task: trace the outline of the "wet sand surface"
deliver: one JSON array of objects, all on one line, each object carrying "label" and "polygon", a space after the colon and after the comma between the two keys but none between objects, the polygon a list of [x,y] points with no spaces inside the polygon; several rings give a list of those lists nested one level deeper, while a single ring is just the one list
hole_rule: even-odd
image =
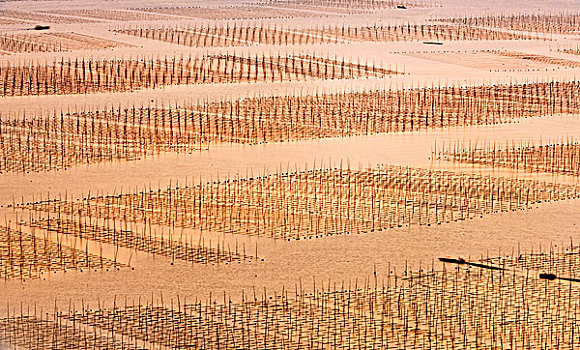
[{"label": "wet sand surface", "polygon": [[[259,257],[250,262],[200,265],[121,248],[117,251],[109,245],[96,245],[92,248],[104,256],[130,266],[116,271],[86,271],[47,272],[37,279],[8,279],[0,282],[0,316],[16,305],[35,305],[46,310],[57,304],[65,310],[70,304],[111,305],[113,299],[170,298],[202,299],[226,294],[239,301],[243,292],[292,290],[299,284],[307,288],[366,280],[393,272],[404,274],[406,270],[430,269],[440,256],[478,258],[565,246],[580,239],[580,202],[575,199],[533,205],[533,209],[498,213],[463,221],[422,226],[407,226],[374,232],[290,241],[184,229],[185,236],[221,244],[236,245]],[[66,10],[71,23],[50,23],[52,31],[78,33],[119,42],[122,46],[101,50],[82,50],[9,54],[0,56],[0,65],[25,65],[34,62],[54,62],[70,58],[114,59],[136,57],[174,57],[226,52],[246,55],[314,53],[324,57],[343,57],[352,62],[371,63],[404,73],[381,78],[294,81],[196,85],[178,85],[124,92],[65,95],[0,97],[0,115],[5,116],[32,116],[48,118],[55,113],[149,106],[191,106],[199,103],[259,96],[288,96],[321,93],[438,86],[466,86],[575,80],[580,74],[579,68],[502,56],[496,52],[519,52],[553,57],[580,63],[580,56],[556,52],[557,48],[578,46],[578,34],[546,35],[547,40],[452,41],[441,46],[427,45],[422,42],[357,42],[334,44],[195,48],[115,33],[111,29],[144,25],[153,27],[235,23],[230,19],[214,20],[176,16],[150,21],[119,21],[97,18],[92,22],[70,10],[101,8],[101,1],[15,1],[2,3],[0,10],[41,11]],[[76,166],[65,170],[28,174],[16,173],[0,174],[0,221],[15,223],[30,214],[23,210],[13,210],[12,205],[53,198],[79,199],[89,195],[132,193],[182,184],[195,184],[218,180],[252,177],[288,171],[338,167],[363,169],[385,164],[578,185],[578,177],[448,162],[433,159],[433,151],[455,144],[505,144],[523,142],[540,145],[569,138],[577,138],[580,132],[580,120],[576,114],[521,118],[506,124],[471,126],[417,131],[248,145],[211,143],[208,149],[180,154],[168,152],[132,161],[118,161]],[[244,19],[237,23],[306,28],[328,25],[347,26],[411,23],[429,23],[429,19],[500,13],[575,11],[578,5],[573,1],[500,1],[470,2],[446,0],[429,7],[400,11],[391,9],[362,14],[350,14],[304,9],[308,16],[292,18]],[[151,7],[240,5],[235,1],[203,1],[189,2],[124,1],[107,3],[107,8],[124,10]],[[42,22],[21,24],[0,24],[0,31],[26,33],[25,29]]]}]

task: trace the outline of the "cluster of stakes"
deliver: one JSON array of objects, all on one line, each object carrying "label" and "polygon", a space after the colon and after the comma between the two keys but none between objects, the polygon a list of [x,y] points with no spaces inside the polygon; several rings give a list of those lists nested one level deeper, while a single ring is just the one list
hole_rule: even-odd
[{"label": "cluster of stakes", "polygon": [[83,94],[99,92],[108,92],[131,91],[146,88],[153,88],[171,85],[254,82],[269,81],[300,81],[316,79],[348,79],[366,77],[384,77],[398,72],[387,69],[360,63],[352,63],[311,55],[285,55],[271,56],[257,55],[216,54],[192,57],[169,58],[111,59],[62,59],[51,64],[35,64],[24,66],[0,65],[0,96]]},{"label": "cluster of stakes", "polygon": [[89,19],[83,18],[78,18],[70,16],[61,16],[48,13],[30,11],[30,10],[23,11],[17,10],[4,9],[0,9],[0,17],[2,17],[1,22],[5,23],[6,19],[12,23],[28,23],[32,22],[36,23],[39,21],[50,23],[64,24],[85,23],[90,23],[95,22]]},{"label": "cluster of stakes", "polygon": [[435,262],[428,269],[406,270],[401,276],[394,271],[379,279],[377,274],[360,282],[318,283],[306,289],[300,284],[289,290],[285,289],[278,293],[264,291],[244,293],[239,297],[210,297],[191,301],[181,298],[166,300],[162,299],[114,300],[96,305],[70,303],[66,309],[41,310],[35,306],[8,306],[6,315],[0,319],[0,342],[14,347],[64,349],[265,349],[487,349],[575,349],[580,346],[578,315],[580,311],[580,285],[575,277],[580,259],[578,247],[558,251],[522,253],[476,260],[441,258],[442,269],[435,270]]},{"label": "cluster of stakes", "polygon": [[250,5],[244,5],[240,6],[201,7],[165,7],[139,8],[135,10],[147,13],[162,15],[181,16],[194,18],[235,20],[283,18],[317,17],[321,15],[310,11],[304,11],[301,9],[296,9],[277,7],[254,6]]},{"label": "cluster of stakes", "polygon": [[41,310],[30,311],[31,315],[15,316],[0,319],[0,345],[4,346],[8,349],[40,349],[69,350],[75,349],[108,350],[144,350],[144,347],[135,347],[125,343],[123,340],[118,340],[114,338],[109,330],[104,330],[94,327],[91,329],[80,325],[76,326],[73,324],[69,325],[69,321],[51,317],[51,315],[46,313],[35,315],[35,312],[41,313]]},{"label": "cluster of stakes", "polygon": [[[195,237],[182,231],[178,234],[172,230],[154,229],[149,225],[132,225],[124,221],[118,224],[113,220],[99,220],[98,217],[82,218],[72,217],[68,218],[39,216],[13,224],[0,227],[0,278],[7,280],[13,279],[26,280],[47,277],[52,273],[72,271],[109,271],[129,267],[132,255],[141,253],[166,258],[173,263],[178,261],[193,264],[227,264],[257,261],[257,244],[254,251],[246,253],[246,243],[238,245],[237,241],[231,246],[218,240],[217,244],[205,240],[204,236]],[[108,254],[109,247],[114,253]]]},{"label": "cluster of stakes", "polygon": [[2,33],[0,36],[0,51],[4,52],[19,53],[42,52],[59,52],[72,50],[89,49],[102,49],[120,46],[122,44],[107,40],[74,33],[53,33],[31,34],[24,34]]},{"label": "cluster of stakes", "polygon": [[138,108],[70,113],[44,117],[17,116],[0,118],[0,173],[19,172],[36,172],[66,169],[72,166],[118,160],[131,160],[167,152],[188,152],[205,149],[211,144],[230,143],[256,144],[260,143],[396,132],[406,132],[426,129],[506,123],[525,117],[578,113],[580,105],[580,83],[574,81],[466,87],[457,86],[361,92],[328,93],[305,96],[259,97],[221,102],[204,103],[186,108]]},{"label": "cluster of stakes", "polygon": [[530,142],[507,145],[505,147],[492,143],[486,143],[479,146],[475,144],[466,145],[458,143],[449,145],[444,149],[437,152],[436,157],[444,160],[497,167],[504,167],[534,172],[548,172],[546,173],[580,176],[580,143],[572,139],[568,139],[542,145],[538,145]]},{"label": "cluster of stakes", "polygon": [[168,229],[165,233],[162,226],[157,230],[153,229],[149,221],[140,227],[134,223],[123,220],[118,223],[114,220],[99,220],[99,217],[73,217],[65,219],[61,217],[45,218],[30,218],[21,224],[36,229],[43,230],[50,233],[63,234],[83,240],[96,242],[130,250],[169,258],[173,261],[181,261],[200,264],[231,263],[244,261],[248,262],[257,257],[257,244],[255,248],[255,255],[246,254],[246,246],[244,242],[239,246],[236,240],[234,247],[219,241],[214,245],[211,240],[207,241],[201,233],[197,239],[191,234],[185,233],[183,229],[179,234],[172,229]]},{"label": "cluster of stakes", "polygon": [[557,50],[560,52],[562,52],[568,54],[576,55],[580,55],[580,47],[576,47],[574,48],[561,48]]},{"label": "cluster of stakes", "polygon": [[286,28],[267,25],[235,25],[204,25],[192,27],[164,27],[160,28],[139,26],[113,30],[120,33],[193,47],[248,46],[260,44],[271,45],[299,45],[345,43],[352,41],[386,42],[399,41],[412,41],[435,40],[439,41],[508,40],[525,40],[540,39],[540,37],[519,33],[514,33],[462,25],[424,24],[410,24],[400,25],[355,27],[349,26],[333,26],[311,29]]},{"label": "cluster of stakes", "polygon": [[137,21],[160,20],[166,20],[171,18],[171,17],[144,12],[123,10],[103,9],[91,8],[93,9],[64,9],[48,11],[44,11],[42,12],[58,15],[63,15],[75,17],[83,17],[93,19],[100,19],[118,21]]},{"label": "cluster of stakes", "polygon": [[541,63],[545,65],[552,65],[565,67],[570,68],[580,68],[580,62],[573,60],[559,58],[542,55],[525,53],[520,52],[506,51],[497,51],[493,54],[516,59],[529,61]]},{"label": "cluster of stakes", "polygon": [[96,269],[101,270],[118,269],[127,265],[106,257],[101,253],[96,253],[89,249],[89,245],[83,245],[81,241],[70,242],[73,244],[63,244],[65,234],[61,232],[60,236],[54,237],[51,232],[40,233],[33,230],[29,232],[22,231],[21,225],[7,224],[0,227],[0,278],[5,280],[12,279],[28,280],[34,278],[40,278],[44,275],[69,270],[91,270]]},{"label": "cluster of stakes", "polygon": [[366,170],[355,170],[335,168],[278,173],[254,177],[229,179],[211,182],[129,193],[90,196],[80,199],[48,199],[13,205],[17,208],[38,212],[89,217],[99,221],[121,219],[132,223],[161,225],[187,229],[288,240],[296,240],[346,234],[358,234],[411,225],[432,225],[481,217],[486,214],[527,209],[539,203],[576,198],[580,195],[579,186],[419,169],[390,166],[380,166]]},{"label": "cluster of stakes", "polygon": [[143,108],[128,110],[114,110],[107,112],[99,112],[64,114],[50,118],[7,118],[0,121],[0,143],[3,147],[0,151],[0,173],[19,172],[39,172],[53,170],[64,170],[76,165],[91,164],[119,160],[135,160],[150,155],[154,155],[164,152],[190,152],[203,149],[205,142],[203,124],[193,126],[189,124],[195,122],[194,114],[178,109],[165,109]]},{"label": "cluster of stakes", "polygon": [[26,36],[15,34],[5,33],[0,35],[0,50],[7,52],[58,52],[63,51],[62,43],[56,40],[52,41],[51,40],[45,41],[42,37],[34,36]]},{"label": "cluster of stakes", "polygon": [[554,34],[566,34],[577,33],[580,29],[580,14],[576,13],[571,13],[567,14],[522,14],[500,15],[489,15],[481,17],[473,17],[451,18],[436,19],[436,21],[447,22],[464,25],[480,27],[497,28],[519,31]]},{"label": "cluster of stakes", "polygon": [[407,1],[385,0],[261,0],[260,4],[271,6],[289,6],[312,7],[338,8],[341,9],[364,10],[373,10],[399,8],[424,7],[430,7],[430,3],[419,1]]}]

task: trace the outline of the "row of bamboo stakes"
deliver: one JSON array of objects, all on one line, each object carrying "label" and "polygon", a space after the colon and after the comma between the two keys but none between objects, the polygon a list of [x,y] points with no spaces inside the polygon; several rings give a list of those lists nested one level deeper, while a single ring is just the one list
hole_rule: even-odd
[{"label": "row of bamboo stakes", "polygon": [[509,30],[530,32],[554,34],[572,34],[580,32],[580,15],[575,11],[570,13],[557,13],[535,14],[492,14],[483,16],[471,17],[443,18],[434,19],[435,21],[448,22],[465,25],[472,26],[494,28],[501,28]]},{"label": "row of bamboo stakes", "polygon": [[459,142],[445,145],[440,149],[435,151],[435,158],[449,161],[497,167],[504,167],[532,172],[542,172],[576,176],[580,176],[580,143],[571,137],[567,139],[556,140],[547,144],[539,144],[532,142],[512,142],[505,145],[487,142],[479,145],[472,143],[468,144]]},{"label": "row of bamboo stakes", "polygon": [[150,224],[236,235],[245,235],[286,240],[310,239],[336,235],[361,234],[413,225],[429,226],[472,219],[495,213],[528,209],[540,203],[577,198],[580,194],[580,186],[413,168],[381,165],[367,170],[355,170],[339,168],[318,168],[306,171],[287,171],[243,178],[239,177],[204,183],[189,182],[181,186],[169,186],[165,189],[146,189],[131,193],[88,195],[82,198],[37,199],[27,203],[13,204],[14,208],[37,212],[93,218],[98,221],[109,220],[120,220],[131,223]]},{"label": "row of bamboo stakes", "polygon": [[318,79],[349,79],[365,77],[384,77],[398,72],[357,61],[350,63],[334,59],[305,54],[269,56],[263,55],[211,54],[199,56],[163,58],[79,59],[62,59],[49,64],[38,64],[34,63],[24,66],[14,66],[9,63],[0,66],[0,96],[83,94],[99,92],[117,92],[184,84],[198,84],[283,81],[304,81]]},{"label": "row of bamboo stakes", "polygon": [[[361,281],[357,280],[337,283],[313,280],[313,287],[304,287],[302,282],[289,289],[274,293],[264,290],[244,292],[234,301],[231,296],[210,296],[189,301],[181,297],[164,300],[163,296],[130,300],[111,300],[91,305],[83,301],[78,305],[72,302],[62,310],[57,305],[45,311],[37,306],[7,305],[5,318],[0,319],[0,341],[11,348],[92,349],[294,349],[298,350],[315,349],[478,349],[522,349],[576,349],[580,344],[578,315],[580,311],[580,287],[577,279],[559,279],[550,267],[558,265],[571,276],[577,275],[580,255],[576,248],[558,251],[522,253],[494,258],[482,258],[473,262],[462,259],[440,259],[445,262],[440,270],[435,270],[435,264],[399,275],[389,267],[389,273],[381,278],[376,274]],[[530,259],[545,262],[529,268],[526,262]]]},{"label": "row of bamboo stakes", "polygon": [[347,43],[351,41],[383,42],[406,41],[422,41],[426,40],[447,41],[500,40],[526,40],[543,39],[539,36],[522,33],[512,33],[503,31],[463,25],[433,24],[406,24],[387,26],[380,25],[356,27],[350,26],[325,26],[313,29],[303,29],[265,25],[244,25],[232,24],[222,25],[214,24],[213,26],[207,25],[164,27],[139,26],[116,29],[112,31],[119,33],[193,47],[216,47],[249,46],[261,44],[268,45],[298,45]]},{"label": "row of bamboo stakes", "polygon": [[163,108],[147,107],[101,111],[60,112],[50,116],[8,116],[0,118],[0,173],[25,173],[67,169],[74,166],[121,160],[133,160],[168,152],[186,153],[206,149],[212,144],[232,143],[253,144],[383,133],[402,132],[474,125],[491,125],[511,122],[525,117],[580,113],[580,83],[576,81],[566,82],[552,82],[465,87],[455,86],[394,90],[388,89],[368,91],[270,97],[258,97],[218,102],[205,102],[186,108]]}]

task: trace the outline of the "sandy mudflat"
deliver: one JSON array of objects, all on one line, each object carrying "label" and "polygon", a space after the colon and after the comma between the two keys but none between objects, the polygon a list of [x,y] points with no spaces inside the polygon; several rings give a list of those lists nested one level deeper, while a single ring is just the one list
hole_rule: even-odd
[{"label": "sandy mudflat", "polygon": [[[10,239],[0,238],[0,317],[27,314],[32,306],[45,310],[79,311],[82,305],[120,305],[119,301],[164,300],[211,300],[240,302],[253,293],[279,293],[283,290],[333,288],[341,291],[344,284],[368,285],[374,278],[442,268],[439,257],[461,257],[469,261],[494,256],[513,255],[515,251],[559,251],[569,246],[577,253],[580,228],[579,178],[568,171],[554,171],[549,159],[536,159],[542,172],[519,167],[434,159],[434,151],[458,151],[458,147],[503,147],[515,144],[538,145],[567,142],[576,147],[580,133],[578,86],[573,84],[580,74],[580,56],[559,50],[577,48],[580,28],[564,33],[516,30],[505,27],[465,26],[459,40],[446,40],[458,25],[429,34],[421,32],[445,19],[491,15],[578,13],[575,1],[466,1],[443,0],[405,9],[314,6],[297,3],[260,4],[237,1],[38,1],[4,1],[0,6],[0,134],[0,218],[0,226],[14,230]],[[407,184],[406,198],[379,196],[380,190],[394,197],[403,193],[379,182],[334,182],[321,193],[322,181],[296,190],[295,216],[309,221],[319,235],[304,235],[300,240],[273,239],[269,231],[290,226],[287,203],[271,200],[273,185],[261,177],[311,170],[337,168],[368,173],[370,179],[379,165],[448,172],[463,179],[445,196],[423,190],[444,175],[408,182],[404,176],[390,180]],[[423,209],[434,222],[404,213],[400,226],[379,222],[376,230],[325,232],[329,222],[354,222],[353,227],[369,227],[356,205],[368,206],[372,220],[388,215],[375,207],[375,200],[399,217],[399,206]],[[81,221],[91,220],[128,236],[123,244],[111,238],[75,234],[72,229],[44,230],[31,224],[34,220],[62,218]],[[324,95],[374,91],[400,92],[388,104],[407,109],[382,107],[380,99],[353,100],[360,105],[347,107]],[[186,225],[179,219],[202,210],[195,197],[178,197],[180,187],[202,185],[208,211]],[[182,110],[184,117],[152,119],[145,113],[128,121],[128,113],[115,112],[133,108],[151,110]],[[36,210],[42,203],[86,203],[86,212]],[[505,179],[501,189],[476,187],[476,177]],[[360,123],[381,113],[395,121],[389,127]],[[90,207],[88,197],[102,203],[124,193],[133,201]],[[35,347],[3,336],[0,321],[0,345]],[[184,245],[201,255],[190,259],[175,257]],[[225,186],[232,180],[249,182],[241,193]],[[36,239],[53,247],[48,259],[36,246]],[[308,106],[292,105],[303,96],[320,96]],[[439,220],[441,208],[465,217]],[[244,29],[242,39],[233,28],[262,28],[264,35]],[[170,348],[167,342],[152,340],[148,348]],[[554,95],[553,83],[573,86]],[[532,193],[546,200],[535,204],[524,198]],[[211,140],[195,144],[181,133]],[[247,107],[218,110],[215,103]],[[202,129],[200,116],[205,116],[212,132]],[[243,233],[244,222],[261,234]],[[164,197],[148,208],[146,197]],[[178,31],[189,44],[170,38]],[[157,37],[138,34],[153,27]],[[145,342],[135,334],[115,335]],[[50,25],[47,31],[31,30],[36,25]],[[579,160],[571,150],[567,157],[575,165]],[[232,137],[241,119],[245,128]],[[565,199],[556,187],[574,194]],[[14,120],[35,120],[34,127]],[[322,340],[320,348],[333,348]],[[307,227],[303,221],[291,227]],[[99,159],[98,152],[112,156]]]}]

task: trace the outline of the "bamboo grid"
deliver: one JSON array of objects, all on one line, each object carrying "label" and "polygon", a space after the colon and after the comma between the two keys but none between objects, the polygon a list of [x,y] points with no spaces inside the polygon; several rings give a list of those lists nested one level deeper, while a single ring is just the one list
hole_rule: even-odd
[{"label": "bamboo grid", "polygon": [[140,349],[145,350],[146,348],[136,346],[123,339],[119,340],[115,339],[115,333],[111,336],[109,330],[104,330],[94,327],[87,329],[82,325],[57,318],[49,314],[42,314],[39,310],[37,315],[33,315],[11,316],[0,319],[0,346],[6,346],[6,349],[21,349],[38,350],[42,349],[63,350],[78,349],[107,350],[136,350]]},{"label": "bamboo grid", "polygon": [[343,63],[339,60],[311,55],[247,56],[232,54],[217,54],[192,57],[108,59],[62,59],[51,64],[31,64],[27,66],[15,66],[7,64],[0,66],[0,96],[83,94],[99,92],[117,92],[184,84],[239,83],[244,82],[279,81],[300,81],[318,79],[349,79],[365,77],[384,77],[398,72],[383,68],[359,63]]},{"label": "bamboo grid", "polygon": [[[25,173],[67,169],[73,166],[119,160],[134,160],[164,152],[191,152],[207,149],[201,132],[195,133],[196,128],[188,124],[196,121],[180,110],[145,108],[143,109],[100,111],[65,114],[48,118],[36,117],[20,117],[0,119],[0,173],[17,172]],[[175,120],[162,115],[174,115],[179,119]]]},{"label": "bamboo grid", "polygon": [[509,51],[495,51],[494,54],[507,57],[526,60],[537,62],[548,65],[556,65],[571,68],[580,68],[580,62],[578,61],[559,58],[541,55],[535,54],[526,53]]},{"label": "bamboo grid", "polygon": [[478,17],[465,17],[436,19],[435,21],[448,22],[472,26],[498,28],[520,31],[555,34],[566,34],[577,33],[580,29],[580,14],[576,13],[549,13],[545,14],[494,14]]},{"label": "bamboo grid", "polygon": [[[168,301],[136,300],[122,304],[115,299],[111,308],[100,305],[95,309],[83,303],[82,307],[54,312],[52,317],[58,324],[57,332],[84,325],[95,331],[104,330],[121,337],[129,344],[141,344],[141,348],[156,349],[388,349],[575,349],[580,345],[578,317],[580,302],[580,287],[575,280],[556,280],[524,267],[506,269],[503,260],[500,268],[460,259],[458,264],[444,264],[442,270],[406,271],[404,275],[389,274],[384,278],[365,279],[364,283],[354,282],[314,285],[313,290],[304,290],[302,284],[295,286],[294,291],[283,289],[281,293],[254,292],[249,294],[242,293],[241,301],[233,301],[224,294],[223,301],[211,296],[191,302],[179,298]],[[0,325],[0,339],[14,343],[24,338],[42,342],[45,338],[37,336],[36,327],[15,330],[4,325],[24,317],[8,315]],[[561,259],[563,253],[550,252],[549,258]],[[489,262],[502,257],[479,260]],[[577,271],[577,263],[568,266]]]},{"label": "bamboo grid", "polygon": [[22,25],[23,24],[29,24],[26,21],[13,18],[0,17],[0,24],[7,25],[13,25],[18,24]]},{"label": "bamboo grid", "polygon": [[560,48],[556,51],[561,52],[568,54],[575,55],[580,55],[580,47],[578,46],[576,47],[572,47]]},{"label": "bamboo grid", "polygon": [[45,22],[60,24],[90,23],[98,22],[90,19],[70,17],[31,11],[22,11],[16,10],[0,9],[0,16],[16,20],[23,20],[20,22],[30,24],[29,21],[36,22],[40,21]]},{"label": "bamboo grid", "polygon": [[60,52],[73,50],[94,49],[101,49],[112,48],[126,45],[117,42],[81,34],[73,33],[60,32],[58,33],[39,33],[35,34],[3,33],[0,34],[0,51],[15,53],[46,52]]},{"label": "bamboo grid", "polygon": [[580,143],[573,138],[542,145],[538,145],[532,142],[513,143],[504,145],[493,143],[486,143],[482,145],[459,143],[449,144],[437,152],[436,158],[456,162],[485,165],[495,167],[504,167],[533,172],[543,172],[576,176],[580,176]]},{"label": "bamboo grid", "polygon": [[116,21],[141,21],[164,20],[177,19],[173,17],[157,14],[138,11],[124,10],[102,9],[93,8],[91,9],[74,9],[43,11],[43,13],[81,17],[87,17],[102,20],[100,19]]},{"label": "bamboo grid", "polygon": [[392,166],[381,166],[368,170],[355,170],[335,168],[283,173],[241,179],[237,178],[189,186],[145,191],[129,194],[113,194],[88,197],[76,200],[50,199],[16,205],[17,208],[40,212],[56,213],[108,220],[118,219],[130,222],[154,224],[224,233],[266,237],[276,239],[295,240],[345,234],[365,233],[407,225],[432,225],[470,219],[493,213],[526,209],[540,202],[578,198],[580,188],[576,186],[550,183]]},{"label": "bamboo grid", "polygon": [[111,245],[117,248],[121,247],[136,251],[170,258],[174,261],[179,260],[199,264],[207,264],[245,262],[250,262],[257,257],[246,254],[246,244],[239,246],[236,241],[235,246],[230,247],[223,243],[213,247],[212,242],[206,242],[202,236],[198,241],[193,242],[193,236],[182,233],[178,234],[172,230],[164,238],[164,232],[156,232],[146,225],[139,230],[134,225],[128,226],[126,222],[118,228],[115,222],[90,218],[79,218],[74,216],[70,218],[35,218],[22,222],[22,225],[46,231],[51,233],[66,234],[67,236]]},{"label": "bamboo grid", "polygon": [[103,257],[102,251],[97,254],[89,251],[89,246],[82,246],[82,242],[76,240],[73,247],[64,244],[62,240],[66,233],[61,232],[55,238],[47,235],[42,235],[23,231],[20,226],[13,228],[9,226],[0,226],[0,279],[26,279],[39,278],[43,275],[66,270],[98,269],[102,270],[109,269],[119,269],[127,266],[115,260]]},{"label": "bamboo grid", "polygon": [[270,6],[288,6],[322,8],[328,8],[358,10],[374,10],[400,8],[432,7],[432,4],[428,2],[418,1],[407,1],[385,0],[263,0],[257,4],[260,4]]},{"label": "bamboo grid", "polygon": [[430,40],[459,41],[498,40],[543,40],[542,36],[523,33],[511,33],[502,31],[463,25],[431,24],[401,24],[397,25],[379,25],[360,27],[348,27],[344,28],[338,26],[306,30],[310,34],[334,36],[348,40],[377,42],[416,41]]},{"label": "bamboo grid", "polygon": [[298,9],[278,8],[271,8],[256,6],[231,6],[209,7],[200,7],[191,6],[187,7],[162,7],[140,8],[134,9],[143,12],[161,14],[184,17],[210,19],[226,19],[230,20],[249,19],[289,18],[300,18],[319,17],[322,15],[316,13],[303,11]]},{"label": "bamboo grid", "polygon": [[345,43],[353,41],[374,42],[414,41],[431,40],[462,41],[485,40],[526,40],[541,39],[540,37],[521,33],[515,33],[461,25],[425,24],[411,24],[387,26],[367,26],[361,27],[343,26],[325,27],[313,29],[300,29],[288,27],[280,27],[262,24],[256,25],[215,25],[205,25],[165,27],[138,26],[115,29],[114,32],[192,47],[215,47],[248,46],[261,44],[270,45],[300,45]]},{"label": "bamboo grid", "polygon": [[538,250],[537,252],[532,251],[528,253],[520,253],[509,256],[502,256],[480,259],[483,263],[498,267],[505,269],[513,269],[525,271],[530,271],[551,274],[558,278],[568,278],[577,279],[580,275],[578,268],[580,265],[580,253],[577,247],[565,248],[558,251],[555,247],[550,247],[549,251]]},{"label": "bamboo grid", "polygon": [[258,97],[200,104],[186,108],[158,108],[148,107],[99,111],[82,111],[50,116],[26,116],[4,117],[0,120],[0,173],[25,173],[67,169],[73,166],[119,160],[132,160],[167,152],[190,152],[207,149],[211,144],[230,143],[257,144],[261,143],[410,131],[439,128],[508,123],[524,117],[579,113],[580,100],[580,84],[575,81],[465,87],[453,86],[430,88],[318,94],[305,96]]},{"label": "bamboo grid", "polygon": [[449,86],[426,88],[328,94],[316,94],[307,96],[259,97],[213,103],[191,107],[199,112],[207,133],[217,139],[233,142],[252,143],[381,133],[413,131],[427,129],[475,125],[488,125],[506,123],[525,117],[578,113],[580,105],[578,82],[543,82],[539,83],[477,86],[470,87]]},{"label": "bamboo grid", "polygon": [[7,52],[58,52],[63,51],[63,49],[59,42],[49,40],[47,42],[40,36],[32,37],[34,36],[8,33],[0,34],[0,50]]}]

